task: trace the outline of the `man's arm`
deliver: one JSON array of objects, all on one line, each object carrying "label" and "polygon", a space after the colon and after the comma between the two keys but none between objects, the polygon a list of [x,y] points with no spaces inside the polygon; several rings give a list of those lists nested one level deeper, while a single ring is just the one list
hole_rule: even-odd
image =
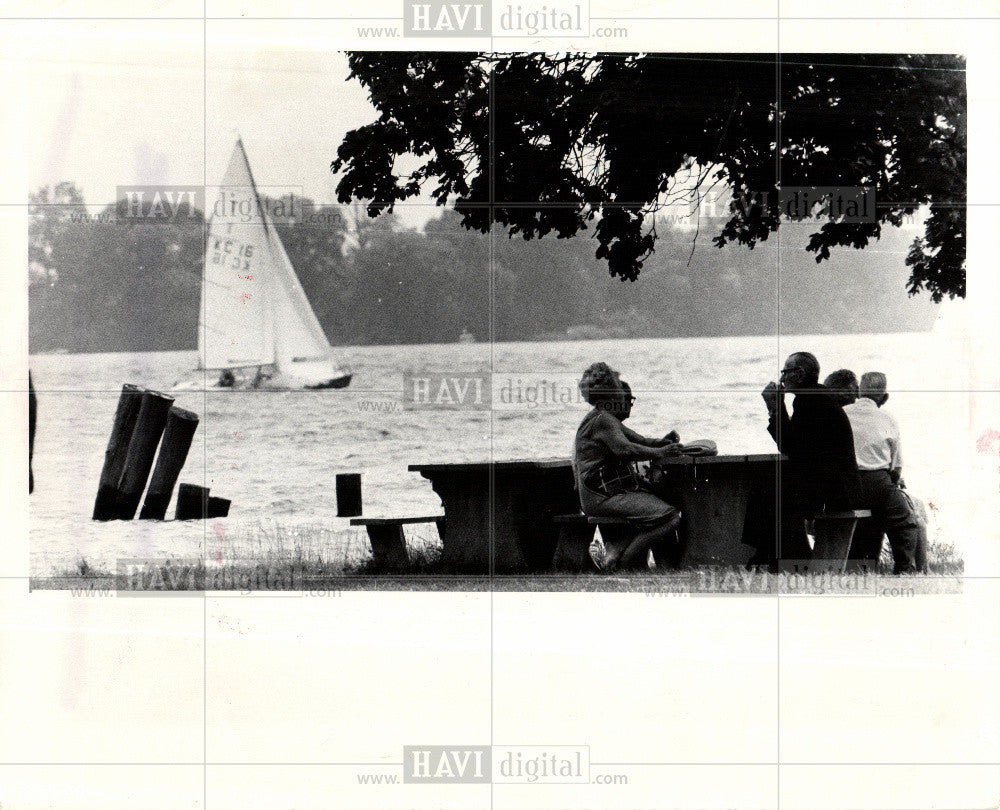
[{"label": "man's arm", "polygon": [[898,424],[895,419],[891,414],[886,413],[890,423],[890,434],[887,441],[890,449],[890,467],[889,471],[891,480],[895,484],[899,484],[902,474],[902,452],[900,434]]},{"label": "man's arm", "polygon": [[634,444],[637,444],[649,447],[656,447],[656,440],[643,436],[622,423],[622,431],[628,440]]},{"label": "man's arm", "polygon": [[[784,397],[784,392],[780,386],[772,381],[764,389],[761,393],[769,415],[768,430],[774,439],[780,451],[787,455],[794,455],[798,447],[793,448],[796,443],[795,433],[797,432],[798,424],[793,425],[786,408]],[[801,421],[798,401],[796,411],[796,423]]]},{"label": "man's arm", "polygon": [[889,439],[890,452],[891,460],[889,473],[891,479],[894,484],[899,484],[902,474],[902,460],[901,447],[898,436]]},{"label": "man's arm", "polygon": [[622,429],[626,437],[633,443],[655,448],[673,444],[679,441],[679,437],[676,431],[672,431],[663,438],[659,439],[648,438],[632,430],[627,426],[622,423]]},{"label": "man's arm", "polygon": [[600,417],[595,432],[594,438],[605,444],[613,455],[624,460],[656,460],[666,457],[680,454],[680,445],[650,446],[631,441],[628,434],[640,435],[628,430],[616,419],[608,415]]},{"label": "man's arm", "polygon": [[769,420],[767,428],[774,439],[780,451],[786,455],[792,456],[797,455],[798,443],[796,437],[796,426],[792,424],[783,399],[777,409],[769,410]]}]

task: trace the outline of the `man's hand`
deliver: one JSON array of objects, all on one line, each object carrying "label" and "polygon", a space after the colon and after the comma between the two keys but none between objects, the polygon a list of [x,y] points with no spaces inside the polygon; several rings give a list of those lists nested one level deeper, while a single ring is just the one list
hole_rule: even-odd
[{"label": "man's hand", "polygon": [[784,392],[775,382],[771,381],[765,387],[761,393],[769,413],[776,413],[783,399]]},{"label": "man's hand", "polygon": [[678,443],[680,439],[679,435],[676,430],[673,430],[668,433],[660,440],[659,445],[662,446],[669,444]]},{"label": "man's hand", "polygon": [[676,442],[673,442],[663,445],[659,449],[659,458],[670,458],[682,455],[682,450],[681,452],[682,445]]}]

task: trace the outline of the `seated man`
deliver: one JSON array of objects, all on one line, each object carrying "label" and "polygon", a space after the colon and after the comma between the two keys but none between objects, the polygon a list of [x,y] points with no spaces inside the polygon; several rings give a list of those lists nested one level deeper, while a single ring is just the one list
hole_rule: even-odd
[{"label": "seated man", "polygon": [[621,419],[631,408],[631,394],[627,408],[618,373],[603,363],[593,363],[584,373],[579,385],[583,396],[593,407],[580,424],[575,437],[573,466],[582,509],[588,515],[624,518],[637,528],[635,536],[621,544],[607,544],[606,568],[646,568],[649,549],[662,539],[671,537],[680,522],[679,511],[652,493],[642,489],[633,468],[634,461],[660,459],[679,454],[679,445],[672,441],[647,439],[623,427]]},{"label": "seated man", "polygon": [[920,540],[919,522],[906,497],[899,487],[902,459],[899,429],[895,419],[880,407],[888,399],[886,376],[878,371],[863,374],[860,383],[860,395],[856,403],[843,407],[852,427],[861,485],[861,506],[873,510],[872,521],[859,523],[852,545],[851,558],[862,561],[873,567],[877,564],[881,551],[883,531],[887,535],[893,552],[895,574],[916,572],[916,557]]},{"label": "seated man", "polygon": [[[843,410],[826,387],[819,383],[820,364],[811,353],[797,352],[788,357],[781,372],[780,384],[769,383],[762,392],[769,414],[768,429],[780,450],[789,459],[780,465],[779,488],[780,519],[777,524],[778,536],[773,558],[768,560],[774,570],[780,560],[809,560],[812,554],[805,529],[805,521],[817,512],[853,508],[858,500],[859,481],[851,426]],[[786,391],[795,394],[793,414],[789,416],[784,400]]]},{"label": "seated man", "polygon": [[859,383],[853,371],[846,369],[839,369],[828,375],[823,384],[826,388],[830,389],[832,395],[841,406],[852,404],[858,399]]}]

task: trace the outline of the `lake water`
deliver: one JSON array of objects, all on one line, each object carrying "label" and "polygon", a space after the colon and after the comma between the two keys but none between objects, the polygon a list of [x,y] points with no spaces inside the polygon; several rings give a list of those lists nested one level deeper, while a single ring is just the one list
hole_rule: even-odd
[{"label": "lake water", "polygon": [[[319,549],[327,560],[364,546],[364,537],[336,515],[334,482],[337,472],[362,472],[365,514],[433,513],[441,507],[428,482],[406,467],[417,462],[569,456],[574,430],[588,407],[571,400],[579,374],[591,361],[604,360],[620,370],[638,397],[629,426],[650,436],[677,429],[683,439],[712,438],[722,453],[774,452],[759,391],[776,374],[786,354],[799,349],[814,351],[826,373],[840,367],[887,372],[891,389],[890,409],[904,432],[904,476],[911,490],[931,505],[933,535],[959,546],[966,542],[967,516],[982,497],[982,466],[973,454],[975,397],[958,385],[942,385],[941,368],[955,368],[955,348],[938,334],[920,334],[676,339],[359,347],[336,350],[354,368],[354,381],[348,390],[309,392],[186,392],[176,394],[176,403],[201,415],[195,442],[179,480],[211,486],[212,493],[233,500],[229,519],[207,522],[92,522],[90,517],[116,403],[123,382],[165,391],[195,365],[195,352],[32,356],[31,366],[39,403],[34,466],[36,489],[30,500],[31,570],[36,577],[66,570],[82,557],[95,567],[113,570],[117,557],[236,555],[250,543],[303,543]],[[403,406],[404,374],[423,372],[460,376],[470,372],[490,372],[496,407],[418,410]]]}]

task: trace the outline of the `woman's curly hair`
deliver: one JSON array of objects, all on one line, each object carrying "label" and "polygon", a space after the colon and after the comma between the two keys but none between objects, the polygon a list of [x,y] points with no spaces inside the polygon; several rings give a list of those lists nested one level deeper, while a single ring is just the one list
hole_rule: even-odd
[{"label": "woman's curly hair", "polygon": [[584,399],[592,405],[613,399],[621,389],[619,373],[603,362],[597,362],[590,365],[584,372],[579,384],[580,391]]}]

